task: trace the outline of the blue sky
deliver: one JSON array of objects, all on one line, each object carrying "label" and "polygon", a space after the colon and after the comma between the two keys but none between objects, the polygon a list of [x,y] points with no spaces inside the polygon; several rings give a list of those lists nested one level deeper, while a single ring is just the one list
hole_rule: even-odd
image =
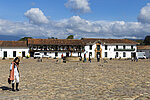
[{"label": "blue sky", "polygon": [[[38,31],[37,36],[45,37],[49,37],[55,35],[62,37],[62,34],[64,37],[62,38],[64,38],[68,35],[67,32],[76,36],[76,38],[80,38],[81,36],[90,37],[97,37],[97,35],[101,38],[107,38],[105,37],[114,38],[123,38],[127,37],[136,38],[142,38],[146,35],[149,35],[150,30],[146,30],[150,27],[148,26],[137,26],[136,22],[140,24],[139,21],[138,16],[143,13],[141,11],[142,8],[147,6],[150,1],[150,0],[82,0],[86,3],[87,1],[89,9],[91,10],[84,13],[81,11],[80,13],[76,13],[77,10],[84,10],[81,8],[82,9],[73,8],[72,5],[66,6],[66,3],[70,1],[68,0],[1,0],[0,3],[0,17],[1,21],[7,21],[12,25],[23,25],[27,26],[27,30],[29,29],[29,26],[33,28],[31,31],[26,31],[21,28],[18,29],[19,26],[15,26],[18,28],[15,28],[11,32],[5,31],[4,26],[4,22],[0,22],[0,29],[2,26],[3,30],[0,30],[0,35],[18,35],[19,33],[23,34],[19,36],[30,36],[36,37],[35,33]],[[33,22],[33,18],[30,17],[35,10],[30,13],[26,15],[24,14],[28,11],[32,9],[33,8],[38,8],[48,20],[49,20],[47,25],[47,22],[45,26],[45,24],[41,23],[41,25],[36,25],[35,20]],[[129,23],[132,27],[135,25],[137,29],[136,30],[132,29],[131,28],[129,32],[125,30],[121,31],[123,29],[116,29],[116,26],[111,26],[111,30],[106,30],[108,31],[102,30],[108,26],[104,27],[102,26],[107,24],[112,25],[116,25],[116,23],[120,25],[124,24],[125,25],[120,27],[126,27]],[[96,26],[98,28],[96,29],[91,28],[93,29],[87,31],[79,28],[78,25],[84,26],[89,28],[91,26],[92,27]],[[141,15],[140,20],[145,20],[145,16],[149,16],[146,12],[147,15]],[[53,24],[66,25],[65,27],[55,26],[51,26],[52,25]],[[84,6],[85,8],[85,5],[80,5],[80,1],[78,0],[72,0],[79,3],[79,6]],[[146,27],[146,29],[141,31],[140,31],[139,27]],[[42,30],[35,30],[33,29],[38,27],[40,27]],[[123,35],[122,34],[126,35],[127,33],[131,33],[124,37],[119,37]],[[86,26],[86,21],[90,22],[89,23],[89,26]],[[53,27],[53,29],[48,29],[50,26]],[[70,21],[73,22],[71,25],[69,25]],[[129,22],[135,22],[134,25]],[[139,33],[144,33],[144,36]],[[74,11],[70,10],[72,9],[76,10]],[[115,32],[109,32],[113,30]],[[107,36],[103,36],[104,33]],[[44,33],[44,30],[47,30]],[[55,31],[55,30],[59,30],[60,31]],[[67,31],[64,29],[68,29]],[[146,11],[149,12],[149,10]],[[12,27],[9,28],[12,29]]]},{"label": "blue sky", "polygon": [[[75,14],[65,7],[64,4],[68,1],[66,0],[1,0],[0,3],[0,18],[6,19],[14,21],[23,21],[27,19],[24,16],[24,12],[25,12],[31,8],[39,8],[43,11],[46,16],[51,16],[52,19],[57,20],[68,18],[74,15],[78,15],[76,14]],[[150,2],[150,0],[91,0],[89,1],[91,8],[91,12],[87,14],[79,14],[82,18],[90,20],[99,20],[122,21],[120,20],[129,21],[137,21],[137,16],[139,13],[140,9],[148,3]]]}]

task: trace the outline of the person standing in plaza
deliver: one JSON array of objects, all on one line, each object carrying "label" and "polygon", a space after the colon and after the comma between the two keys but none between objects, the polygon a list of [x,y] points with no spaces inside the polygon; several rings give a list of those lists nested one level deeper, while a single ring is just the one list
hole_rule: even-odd
[{"label": "person standing in plaza", "polygon": [[63,59],[63,54],[62,52],[61,58]]},{"label": "person standing in plaza", "polygon": [[12,80],[12,91],[15,91],[14,87],[15,81],[16,79],[16,91],[19,91],[18,87],[19,85],[19,68],[18,70],[19,66],[20,59],[17,57],[16,57],[11,64],[10,69],[10,77],[9,75],[11,82]]},{"label": "person standing in plaza", "polygon": [[84,55],[84,62],[86,62],[86,52]]},{"label": "person standing in plaza", "polygon": [[89,56],[89,61],[91,64],[91,53]]}]

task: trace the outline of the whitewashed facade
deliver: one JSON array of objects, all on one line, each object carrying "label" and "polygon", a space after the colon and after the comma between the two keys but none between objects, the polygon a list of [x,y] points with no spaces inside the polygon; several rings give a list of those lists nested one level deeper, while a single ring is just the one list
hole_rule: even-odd
[{"label": "whitewashed facade", "polygon": [[[136,43],[135,43],[131,41],[131,44],[130,41],[123,43],[122,42],[123,39],[120,39],[121,44],[120,42],[119,44],[119,39],[117,39],[117,43],[115,43],[115,39],[113,39],[113,43],[110,42],[110,43],[101,41],[101,39],[97,40],[99,39],[96,39],[95,42],[90,42],[90,40],[88,40],[87,44],[86,42],[85,50],[86,54],[86,58],[90,58],[89,57],[90,54],[92,58],[97,58],[98,53],[100,56],[100,58],[108,58],[106,59],[110,58],[123,59],[131,58],[134,55],[137,50]],[[109,40],[110,39],[106,40],[109,41]],[[100,47],[97,47],[98,46]]]},{"label": "whitewashed facade", "polygon": [[0,41],[0,58],[10,58],[21,57],[25,57],[29,56],[29,49],[26,44],[26,42],[22,41]]},{"label": "whitewashed facade", "polygon": [[0,53],[0,57],[3,58],[3,57],[8,58],[21,57],[25,57],[29,56],[29,49],[28,48],[20,47],[2,47]]},{"label": "whitewashed facade", "polygon": [[[130,40],[124,39],[100,39],[84,38],[80,40],[56,39],[30,39],[27,41],[0,41],[0,57],[3,58],[3,57],[8,58],[13,58],[18,56],[21,57],[28,57],[26,56],[34,57],[34,53],[37,52],[41,52],[39,53],[43,56],[41,57],[48,56],[54,58],[54,57],[59,58],[67,56],[66,57],[72,56],[84,58],[86,54],[86,58],[93,58],[97,58],[98,55],[100,55],[100,58],[109,58],[123,59],[130,58],[134,55],[137,50],[136,42]],[[150,58],[150,50],[148,51],[149,55],[148,55]]]},{"label": "whitewashed facade", "polygon": [[[56,57],[57,58],[61,58],[63,54],[63,57],[67,56],[66,52],[60,52],[56,51],[50,52],[44,52],[40,51],[40,55],[41,53],[42,57],[47,56],[52,58]],[[73,52],[71,56],[71,52],[67,52],[69,53],[69,56],[79,57],[81,55],[77,54],[79,53]],[[82,51],[81,56],[84,57],[84,53]]]}]

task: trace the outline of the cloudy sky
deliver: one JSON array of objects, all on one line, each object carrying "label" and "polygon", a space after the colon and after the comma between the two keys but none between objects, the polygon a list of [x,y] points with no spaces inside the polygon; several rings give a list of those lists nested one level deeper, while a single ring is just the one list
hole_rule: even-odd
[{"label": "cloudy sky", "polygon": [[150,35],[150,0],[0,0],[0,35],[4,35],[22,37],[27,36],[39,38],[46,38],[50,37],[65,38],[69,35],[73,35],[79,39],[83,37],[100,38],[126,38],[141,39],[145,37],[146,35]]}]

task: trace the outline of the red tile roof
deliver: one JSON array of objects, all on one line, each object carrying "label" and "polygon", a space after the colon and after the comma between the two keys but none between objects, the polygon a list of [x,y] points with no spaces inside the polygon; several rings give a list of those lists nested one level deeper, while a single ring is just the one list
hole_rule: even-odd
[{"label": "red tile roof", "polygon": [[28,44],[31,45],[85,45],[85,44],[82,40],[74,39],[28,39]]},{"label": "red tile roof", "polygon": [[105,39],[91,38],[82,38],[82,40],[86,43],[93,43],[97,41],[101,41],[102,43],[115,44],[139,44],[136,42],[131,40],[125,39]]},{"label": "red tile roof", "polygon": [[27,47],[27,42],[25,41],[0,41],[0,47]]},{"label": "red tile roof", "polygon": [[137,46],[137,49],[140,50],[150,50],[150,45],[144,45],[140,46]]}]

